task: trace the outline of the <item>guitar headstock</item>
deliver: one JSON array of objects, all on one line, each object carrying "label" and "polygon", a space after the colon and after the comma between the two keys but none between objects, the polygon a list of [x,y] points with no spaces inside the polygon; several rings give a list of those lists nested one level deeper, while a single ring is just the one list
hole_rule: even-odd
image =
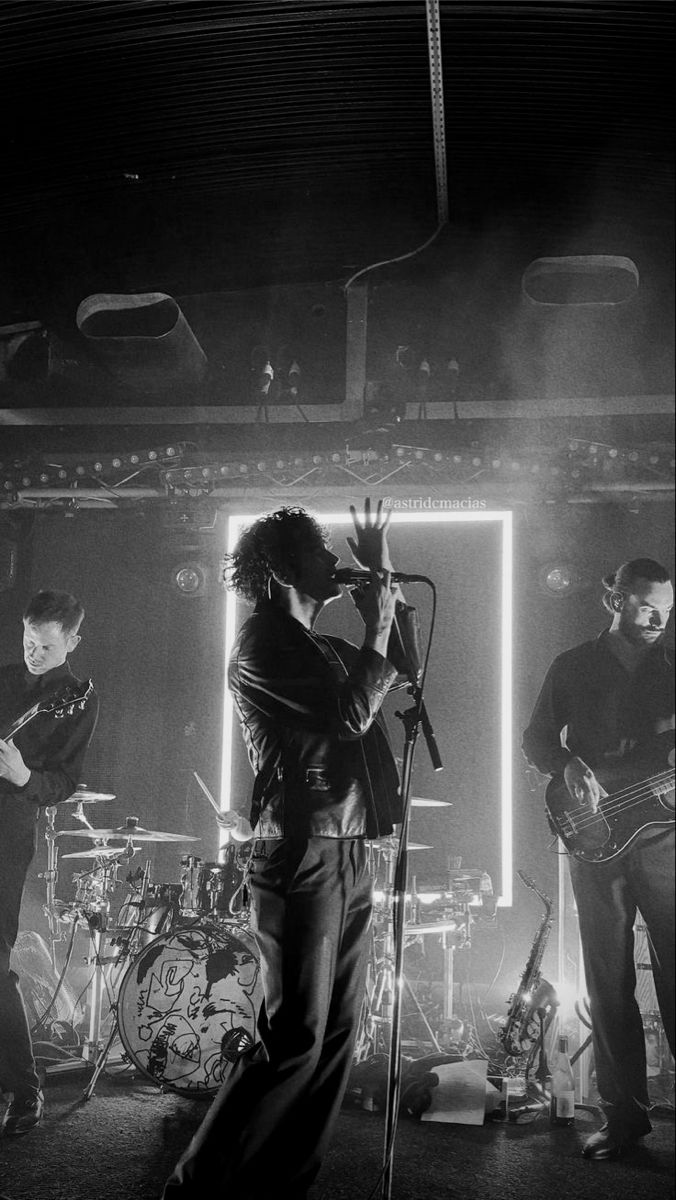
[{"label": "guitar headstock", "polygon": [[52,715],[58,719],[73,715],[76,710],[83,710],[93,690],[93,681],[90,679],[83,682],[71,683],[66,684],[59,694],[47,698],[35,705],[35,714]]}]

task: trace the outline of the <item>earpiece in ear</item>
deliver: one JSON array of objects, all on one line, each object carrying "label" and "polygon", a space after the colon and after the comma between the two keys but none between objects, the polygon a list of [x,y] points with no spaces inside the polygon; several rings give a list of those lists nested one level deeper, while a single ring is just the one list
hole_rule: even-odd
[{"label": "earpiece in ear", "polygon": [[623,597],[622,593],[616,592],[611,593],[611,604],[614,611],[617,612],[621,611],[623,603]]}]

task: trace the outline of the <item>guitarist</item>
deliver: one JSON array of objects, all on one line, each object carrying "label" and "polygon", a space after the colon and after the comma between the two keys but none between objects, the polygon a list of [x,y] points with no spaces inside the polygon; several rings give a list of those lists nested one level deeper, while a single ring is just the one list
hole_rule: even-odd
[{"label": "guitarist", "polygon": [[[35,850],[37,819],[41,808],[67,799],[79,785],[85,754],[96,723],[98,706],[95,694],[90,692],[86,704],[57,719],[38,710],[41,703],[46,709],[63,694],[70,694],[79,682],[72,673],[67,658],[80,642],[79,629],[85,613],[77,598],[63,591],[40,591],[30,599],[23,616],[23,662],[0,668],[0,1089],[13,1095],[1,1125],[4,1136],[21,1136],[40,1124],[44,1102],[34,1060],[28,1023],[17,976],[10,968],[10,957],[17,935],[22,895],[27,872]],[[37,712],[13,737],[3,738],[24,714],[36,707]]]},{"label": "guitarist", "polygon": [[[663,640],[673,601],[673,590],[667,570],[652,559],[642,558],[627,562],[605,578],[603,604],[611,615],[611,626],[596,638],[558,656],[548,671],[523,740],[524,755],[540,772],[562,778],[575,806],[586,805],[595,812],[606,793],[597,774],[627,758],[634,747],[664,741],[654,736],[661,733],[673,741],[674,715],[674,656]],[[641,826],[629,840],[622,852],[603,862],[581,861],[572,854],[569,859],[572,884],[577,905],[586,980],[591,1009],[593,1046],[598,1087],[607,1122],[585,1143],[583,1155],[596,1160],[616,1159],[650,1130],[644,1032],[635,995],[633,928],[638,908],[647,927],[655,985],[668,1043],[674,1053],[674,822]],[[651,766],[655,772],[667,766],[668,751]]]}]

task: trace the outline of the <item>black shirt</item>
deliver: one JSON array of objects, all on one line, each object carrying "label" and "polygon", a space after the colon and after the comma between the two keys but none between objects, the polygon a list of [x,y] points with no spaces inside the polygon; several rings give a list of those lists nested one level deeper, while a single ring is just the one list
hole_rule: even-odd
[{"label": "black shirt", "polygon": [[674,664],[671,652],[663,643],[649,650],[634,672],[629,672],[610,649],[607,630],[596,639],[582,644],[557,656],[547,673],[529,724],[523,735],[523,750],[528,761],[544,774],[561,774],[571,756],[578,756],[593,769],[609,758],[615,759],[628,753],[636,744],[645,745],[674,720]]},{"label": "black shirt", "polygon": [[[67,662],[40,676],[29,675],[23,663],[0,667],[0,736],[5,740],[14,723],[37,704],[40,710],[20,729],[12,739],[32,773],[24,787],[18,787],[0,776],[0,836],[10,828],[33,828],[40,806],[54,805],[68,798],[80,783],[85,754],[95,727],[98,714],[98,702],[95,692],[75,677]],[[56,710],[62,700],[85,698],[58,716]]]}]

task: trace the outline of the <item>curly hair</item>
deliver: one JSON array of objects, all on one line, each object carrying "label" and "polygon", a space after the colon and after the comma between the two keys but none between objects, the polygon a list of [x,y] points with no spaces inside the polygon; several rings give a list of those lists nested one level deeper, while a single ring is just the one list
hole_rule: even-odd
[{"label": "curly hair", "polygon": [[274,573],[283,574],[297,559],[300,551],[319,549],[327,545],[329,532],[301,507],[284,507],[261,517],[242,531],[234,551],[223,558],[223,580],[226,586],[242,598],[255,605],[269,594],[270,581]]},{"label": "curly hair", "polygon": [[638,558],[625,563],[603,577],[602,582],[605,592],[602,598],[602,603],[607,610],[612,613],[616,610],[612,598],[621,598],[630,593],[639,578],[654,583],[665,583],[669,581],[670,577],[668,570],[661,564],[652,559],[646,558]]}]

